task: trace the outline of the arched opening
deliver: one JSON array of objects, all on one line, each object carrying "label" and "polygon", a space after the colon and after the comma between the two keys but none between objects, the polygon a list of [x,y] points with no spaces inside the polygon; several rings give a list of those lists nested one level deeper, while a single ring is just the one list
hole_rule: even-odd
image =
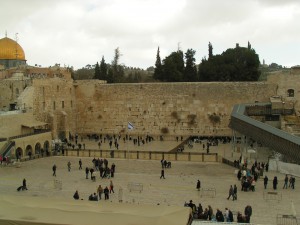
[{"label": "arched opening", "polygon": [[19,147],[18,147],[15,152],[15,155],[17,159],[21,159],[23,156],[23,149]]},{"label": "arched opening", "polygon": [[30,156],[29,157],[31,160],[32,152],[33,150],[31,145],[27,145],[25,152],[26,156]]},{"label": "arched opening", "polygon": [[19,97],[19,89],[17,87],[15,91],[16,93],[16,97]]},{"label": "arched opening", "polygon": [[44,151],[48,157],[50,153],[50,146],[49,141],[45,141],[44,144],[44,146],[42,150],[42,154],[44,154]]},{"label": "arched opening", "polygon": [[288,89],[287,92],[287,96],[290,97],[294,97],[294,89]]},{"label": "arched opening", "polygon": [[40,143],[36,143],[35,148],[35,154],[37,155],[41,154],[41,144]]}]

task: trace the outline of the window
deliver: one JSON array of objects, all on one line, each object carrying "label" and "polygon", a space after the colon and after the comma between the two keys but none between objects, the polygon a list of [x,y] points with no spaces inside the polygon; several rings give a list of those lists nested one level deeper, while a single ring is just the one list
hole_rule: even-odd
[{"label": "window", "polygon": [[64,101],[62,101],[62,108],[64,108]]},{"label": "window", "polygon": [[287,94],[288,97],[294,97],[294,90],[292,89],[288,89]]},{"label": "window", "polygon": [[59,92],[59,86],[57,84],[57,92]]},{"label": "window", "polygon": [[55,102],[54,100],[53,105],[53,110],[55,110],[56,109]]},{"label": "window", "polygon": [[72,109],[73,105],[72,99],[70,103],[71,103],[71,107]]}]

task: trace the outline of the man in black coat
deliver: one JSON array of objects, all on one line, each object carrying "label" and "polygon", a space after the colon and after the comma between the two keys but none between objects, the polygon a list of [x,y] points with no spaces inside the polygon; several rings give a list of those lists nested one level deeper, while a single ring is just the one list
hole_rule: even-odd
[{"label": "man in black coat", "polygon": [[245,215],[245,219],[246,221],[244,222],[249,223],[250,223],[250,218],[252,214],[252,207],[249,205],[248,204],[245,208],[245,213],[244,211]]}]

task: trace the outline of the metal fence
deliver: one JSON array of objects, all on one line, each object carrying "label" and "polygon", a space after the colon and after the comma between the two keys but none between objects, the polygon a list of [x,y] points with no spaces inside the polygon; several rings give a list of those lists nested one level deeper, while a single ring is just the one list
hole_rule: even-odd
[{"label": "metal fence", "polygon": [[299,223],[297,221],[297,217],[292,215],[286,215],[278,214],[277,217],[277,221],[276,219],[277,223],[275,224],[280,225],[299,225]]}]

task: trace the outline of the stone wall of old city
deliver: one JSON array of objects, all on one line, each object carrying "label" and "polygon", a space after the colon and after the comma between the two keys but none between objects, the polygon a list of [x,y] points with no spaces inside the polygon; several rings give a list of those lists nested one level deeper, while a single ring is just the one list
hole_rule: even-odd
[{"label": "stone wall of old city", "polygon": [[[295,74],[276,74],[269,77],[267,82],[244,82],[220,83],[216,82],[202,83],[155,83],[133,84],[106,84],[105,81],[91,80],[73,81],[72,79],[54,78],[33,79],[32,91],[26,95],[26,100],[32,95],[33,102],[32,111],[36,120],[49,123],[54,138],[68,137],[69,132],[83,134],[92,133],[115,134],[128,132],[126,123],[131,122],[135,127],[130,133],[135,134],[170,135],[231,135],[231,131],[228,126],[233,105],[241,103],[270,102],[270,96],[281,96],[283,101],[293,103],[296,109],[299,101],[299,90],[297,86],[300,76]],[[10,82],[5,80],[0,83],[5,88],[1,88],[1,97],[9,98],[13,93]],[[294,89],[294,98],[287,95],[288,89]],[[16,87],[18,80],[12,84]],[[25,83],[20,83],[21,87]]]},{"label": "stone wall of old city", "polygon": [[174,135],[231,135],[231,131],[228,126],[233,105],[240,103],[269,102],[269,97],[276,94],[277,84],[271,84],[263,82],[247,82],[219,83],[215,82],[205,83],[156,83],[134,84],[97,84],[92,80],[80,84],[75,88],[76,100],[76,120],[68,120],[78,123],[71,127],[77,127],[74,132],[83,133],[112,133],[127,132],[127,123],[131,122],[135,127],[131,132],[135,134],[154,134],[159,135],[163,134]]},{"label": "stone wall of old city", "polygon": [[[300,70],[293,70],[289,73],[278,73],[268,77],[268,83],[278,84],[277,95],[280,96],[285,105],[284,108],[289,108],[293,107],[299,110],[300,106],[300,89],[299,85],[300,79]],[[293,95],[289,95],[289,90],[292,90]],[[295,112],[299,114],[298,110]]]},{"label": "stone wall of old city", "polygon": [[15,103],[16,103],[18,97],[31,82],[29,81],[31,80],[21,80],[7,79],[3,79],[5,80],[0,80],[0,111],[8,111],[10,108],[10,104]]}]

